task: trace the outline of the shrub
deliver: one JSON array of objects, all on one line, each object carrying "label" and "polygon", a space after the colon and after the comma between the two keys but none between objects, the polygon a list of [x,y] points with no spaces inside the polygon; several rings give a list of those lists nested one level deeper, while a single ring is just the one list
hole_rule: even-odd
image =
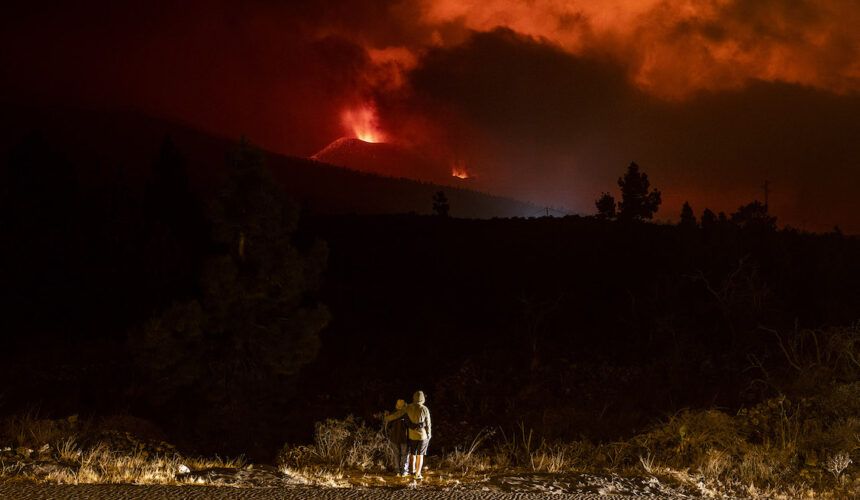
[{"label": "shrub", "polygon": [[[478,451],[482,444],[493,436],[495,431],[491,429],[483,429],[477,433],[468,446],[459,446],[455,447],[454,451],[445,455],[441,462],[441,467],[450,468],[458,471],[464,474],[474,471],[482,471],[491,468],[491,460],[489,456]],[[503,461],[508,464],[507,456]]]},{"label": "shrub", "polygon": [[720,451],[737,456],[742,445],[743,440],[732,417],[718,410],[707,410],[698,412],[684,411],[672,417],[664,424],[653,428],[648,432],[635,438],[633,442],[654,454],[658,461],[672,466],[681,467],[704,463],[709,453]]},{"label": "shrub", "polygon": [[157,434],[154,426],[145,421],[131,417],[109,417],[97,423],[78,420],[77,416],[54,420],[38,418],[34,411],[7,418],[2,424],[3,436],[16,444],[18,449],[5,452],[4,460],[0,460],[0,477],[13,477],[67,484],[94,484],[117,483],[150,484],[173,484],[187,481],[206,482],[198,478],[184,478],[180,472],[191,468],[238,468],[244,466],[244,459],[231,460],[184,457],[177,453],[172,445],[144,436],[139,437],[129,432],[120,432],[117,428],[136,428],[148,430],[151,436]]},{"label": "shrub", "polygon": [[387,464],[393,463],[393,451],[388,440],[382,431],[375,431],[353,416],[349,416],[344,419],[329,419],[315,424],[314,442],[313,446],[298,446],[284,445],[277,459],[281,465],[298,468],[313,464],[333,466],[340,469],[385,470]]},{"label": "shrub", "polygon": [[0,426],[2,430],[2,439],[17,447],[38,448],[46,444],[53,445],[81,432],[86,424],[79,421],[76,415],[63,419],[55,420],[40,418],[37,411],[31,410],[23,414],[11,416],[5,419]]}]

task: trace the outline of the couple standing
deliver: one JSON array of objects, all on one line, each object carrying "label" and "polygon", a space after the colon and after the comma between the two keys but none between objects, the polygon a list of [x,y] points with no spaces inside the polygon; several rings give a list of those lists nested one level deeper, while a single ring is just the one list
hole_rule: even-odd
[{"label": "couple standing", "polygon": [[389,435],[396,452],[398,472],[400,476],[407,476],[410,472],[418,479],[423,479],[422,472],[424,457],[427,451],[432,434],[430,413],[428,408],[424,405],[425,399],[424,393],[420,390],[413,393],[413,402],[407,405],[404,400],[398,400],[395,412],[384,417],[386,424],[390,426]]}]

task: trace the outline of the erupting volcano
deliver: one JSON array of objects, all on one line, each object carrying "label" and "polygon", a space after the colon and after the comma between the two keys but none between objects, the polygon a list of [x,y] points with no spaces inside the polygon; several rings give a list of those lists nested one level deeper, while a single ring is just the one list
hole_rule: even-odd
[{"label": "erupting volcano", "polygon": [[336,140],[312,156],[311,159],[351,169],[393,177],[400,177],[437,183],[451,183],[451,170],[441,161],[432,159],[411,148],[388,142],[390,136],[381,130],[375,106],[366,103],[360,107],[346,109],[341,114],[341,120],[347,135]]},{"label": "erupting volcano", "polygon": [[385,134],[379,128],[376,110],[373,105],[364,105],[356,109],[347,109],[342,113],[341,120],[348,133],[364,142],[373,143],[385,142],[386,138]]},{"label": "erupting volcano", "polygon": [[458,179],[465,180],[470,179],[474,176],[471,175],[466,167],[465,162],[461,160],[453,162],[451,170],[451,176]]},{"label": "erupting volcano", "polygon": [[343,137],[336,140],[311,157],[311,159],[330,164],[365,172],[378,174],[391,177],[399,177],[438,183],[442,183],[450,180],[449,171],[442,165],[426,158],[412,150],[388,143],[372,143],[357,138]]}]

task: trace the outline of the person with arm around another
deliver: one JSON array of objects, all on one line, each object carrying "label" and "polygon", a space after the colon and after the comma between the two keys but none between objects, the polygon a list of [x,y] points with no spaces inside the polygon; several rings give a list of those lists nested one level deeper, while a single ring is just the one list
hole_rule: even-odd
[{"label": "person with arm around another", "polygon": [[413,402],[405,408],[387,416],[386,421],[392,421],[405,415],[408,417],[406,421],[408,428],[407,450],[412,472],[416,479],[423,479],[422,472],[424,457],[427,453],[429,442],[432,436],[432,425],[429,409],[424,404],[426,400],[424,393],[420,390],[413,393]]},{"label": "person with arm around another", "polygon": [[402,477],[408,475],[409,469],[408,451],[407,447],[408,439],[408,429],[407,418],[404,411],[407,405],[403,398],[396,401],[395,409],[395,413],[400,413],[399,417],[385,419],[386,424],[390,441],[394,450],[395,460],[395,465],[398,475]]}]

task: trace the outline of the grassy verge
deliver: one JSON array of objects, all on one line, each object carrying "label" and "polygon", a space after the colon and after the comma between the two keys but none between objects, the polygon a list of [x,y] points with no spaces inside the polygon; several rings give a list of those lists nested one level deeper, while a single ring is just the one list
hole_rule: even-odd
[{"label": "grassy verge", "polygon": [[[839,385],[816,399],[792,402],[781,396],[733,415],[715,410],[682,412],[630,440],[597,444],[586,441],[556,443],[541,439],[523,425],[511,430],[485,429],[444,455],[430,456],[422,487],[453,488],[513,488],[511,478],[519,485],[561,483],[572,488],[599,484],[593,491],[624,492],[624,482],[635,479],[641,487],[639,493],[656,484],[667,490],[712,497],[777,498],[840,498],[860,496],[860,474],[853,462],[860,443],[860,420],[839,415],[853,412],[851,404],[860,405],[860,384]],[[10,446],[0,446],[0,478],[68,484],[107,483],[158,484],[223,484],[225,475],[241,475],[249,469],[242,459],[198,458],[183,456],[135,419],[110,419],[97,422],[80,422],[76,419],[46,420],[31,414],[5,420],[2,437]],[[391,470],[392,452],[384,433],[352,417],[340,420],[330,419],[316,424],[314,443],[299,446],[285,445],[279,455],[277,472],[286,483],[328,487],[383,487],[415,485],[410,479],[398,479]],[[225,483],[238,486],[261,485],[236,481]]]},{"label": "grassy verge", "polygon": [[158,432],[147,422],[130,417],[113,417],[96,421],[80,422],[76,416],[61,420],[40,419],[34,411],[27,414],[9,418],[2,422],[2,432],[0,440],[0,479],[42,481],[63,484],[209,484],[208,475],[192,474],[196,470],[240,469],[245,465],[242,459],[207,458],[182,456],[169,444],[158,438]]},{"label": "grassy verge", "polygon": [[[853,417],[860,409],[860,383],[833,386],[818,397],[793,401],[780,396],[734,414],[716,410],[680,412],[646,432],[625,441],[597,444],[586,441],[555,443],[540,439],[522,425],[513,430],[487,429],[445,455],[430,457],[429,464],[433,471],[422,484],[443,487],[487,483],[497,476],[527,476],[548,479],[588,475],[624,478],[646,478],[704,496],[758,498],[860,497],[860,470],[854,465],[860,445],[860,419]],[[397,482],[391,470],[392,457],[384,435],[351,417],[343,420],[329,420],[317,424],[315,441],[312,445],[284,446],[278,461],[283,472],[301,477],[310,484],[337,486],[389,484]]]},{"label": "grassy verge", "polygon": [[[485,429],[472,436],[461,436],[461,445],[427,458],[430,472],[422,485],[433,487],[507,487],[514,482],[556,484],[559,491],[592,487],[601,492],[619,491],[625,481],[637,483],[642,490],[665,485],[694,494],[713,497],[776,498],[860,498],[860,353],[860,326],[795,333],[789,337],[773,332],[785,359],[784,374],[775,377],[758,362],[768,394],[794,393],[792,399],[782,394],[736,412],[713,409],[680,412],[625,441],[596,443],[585,440],[562,442],[545,440],[524,426]],[[277,459],[277,469],[246,465],[243,461],[181,456],[150,423],[127,416],[85,421],[72,417],[61,420],[42,419],[32,413],[0,421],[0,480],[22,479],[63,483],[218,484],[250,485],[299,484],[340,487],[404,485],[392,472],[393,453],[383,432],[354,417],[317,422],[312,444],[284,445]],[[775,380],[788,380],[782,392]]]}]

